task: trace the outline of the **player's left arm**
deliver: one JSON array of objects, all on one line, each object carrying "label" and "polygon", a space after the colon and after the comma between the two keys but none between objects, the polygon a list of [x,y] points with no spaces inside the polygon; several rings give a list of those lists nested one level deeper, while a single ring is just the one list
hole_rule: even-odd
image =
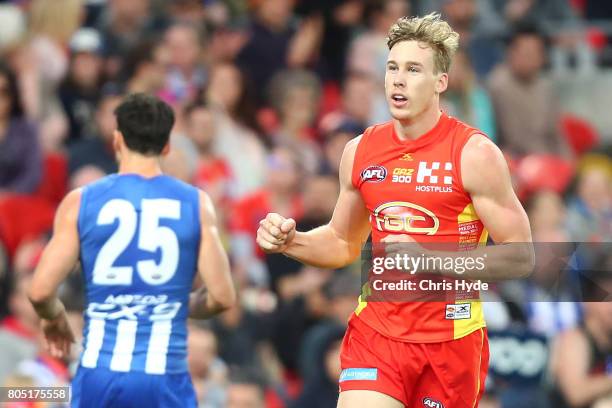
[{"label": "player's left arm", "polygon": [[60,204],[56,213],[53,228],[53,234],[43,253],[34,273],[28,293],[29,298],[36,312],[41,319],[41,324],[51,353],[56,357],[60,357],[69,352],[70,343],[75,339],[68,323],[64,305],[57,296],[57,289],[62,282],[73,269],[78,259],[80,248],[77,225],[81,194],[80,190],[74,190],[66,196]]},{"label": "player's left arm", "polygon": [[426,271],[447,276],[493,281],[526,277],[533,271],[535,257],[533,250],[530,226],[526,213],[515,194],[512,187],[509,170],[502,153],[496,145],[483,135],[478,134],[471,137],[464,147],[461,157],[461,173],[464,190],[470,194],[475,211],[496,245],[476,248],[470,251],[453,252],[425,249],[416,244],[414,239],[407,235],[391,235],[385,238],[387,256],[395,254],[410,254],[415,257],[426,253],[428,257],[443,258],[471,258],[475,261],[481,261],[485,268],[463,268],[460,274],[453,268],[454,264],[445,262],[441,265]]},{"label": "player's left arm", "polygon": [[[470,194],[475,211],[496,245],[478,249],[470,255],[476,256],[487,254],[485,275],[476,277],[493,280],[519,278],[527,276],[533,271],[534,257],[530,225],[527,215],[513,189],[509,170],[505,159],[499,148],[488,138],[481,134],[470,137],[461,154],[461,171],[464,190]],[[470,278],[470,273],[466,272],[465,277]]]},{"label": "player's left arm", "polygon": [[231,308],[236,302],[236,292],[231,274],[229,261],[220,239],[215,210],[210,197],[200,190],[200,201],[201,239],[198,262],[198,271],[204,286],[190,293],[189,308],[189,318],[206,319]]}]

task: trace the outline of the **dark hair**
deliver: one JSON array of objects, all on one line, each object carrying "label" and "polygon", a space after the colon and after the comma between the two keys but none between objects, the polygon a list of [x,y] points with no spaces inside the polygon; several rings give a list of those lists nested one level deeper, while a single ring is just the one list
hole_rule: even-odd
[{"label": "dark hair", "polygon": [[137,72],[139,68],[148,63],[155,63],[155,56],[156,42],[151,39],[147,39],[130,49],[123,60],[120,77],[124,83],[132,79]]},{"label": "dark hair", "polygon": [[18,118],[23,116],[24,112],[20,93],[18,88],[16,75],[12,69],[4,63],[0,63],[0,76],[6,77],[8,89],[11,100],[11,110],[10,114],[11,118]]},{"label": "dark hair", "polygon": [[549,40],[540,27],[537,23],[528,19],[519,22],[514,25],[511,30],[508,37],[506,42],[508,47],[512,46],[519,38],[527,36],[532,37],[538,37],[542,42],[545,47],[547,47],[550,45]]},{"label": "dark hair", "polygon": [[264,398],[266,387],[267,386],[265,378],[262,372],[256,368],[248,366],[239,368],[233,365],[230,369],[230,373],[229,377],[230,381],[230,384],[240,385],[244,385],[253,386],[257,388],[260,393],[261,397]]},{"label": "dark hair", "polygon": [[116,116],[118,129],[122,134],[128,148],[133,151],[146,155],[159,155],[168,142],[170,133],[175,121],[173,110],[168,104],[153,96],[141,93],[129,94],[116,109],[114,113]]}]

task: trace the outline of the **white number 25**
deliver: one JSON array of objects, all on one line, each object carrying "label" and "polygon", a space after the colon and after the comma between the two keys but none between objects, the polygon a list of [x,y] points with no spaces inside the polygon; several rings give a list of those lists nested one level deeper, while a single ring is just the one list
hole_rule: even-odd
[{"label": "white number 25", "polygon": [[[173,230],[165,226],[160,226],[159,222],[162,218],[179,220],[180,216],[180,202],[172,199],[143,199],[141,205],[140,225],[138,237],[138,248],[154,253],[160,247],[161,255],[159,265],[153,260],[141,260],[136,264],[137,271],[143,281],[152,285],[158,285],[168,282],[176,273],[179,256],[179,249],[178,238]],[[93,272],[93,283],[101,285],[128,285],[132,283],[133,270],[132,266],[112,266],[133,239],[137,226],[137,214],[135,208],[129,201],[121,199],[114,199],[107,202],[98,213],[97,225],[112,225],[118,218],[119,222],[117,229],[102,247],[96,259]]]}]

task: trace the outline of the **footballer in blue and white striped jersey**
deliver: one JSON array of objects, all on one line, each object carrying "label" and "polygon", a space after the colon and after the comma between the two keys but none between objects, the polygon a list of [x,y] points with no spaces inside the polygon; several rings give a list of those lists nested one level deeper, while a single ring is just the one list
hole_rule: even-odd
[{"label": "footballer in blue and white striped jersey", "polygon": [[[196,407],[197,402],[187,365],[187,318],[207,318],[232,306],[236,297],[229,270],[229,263],[219,238],[214,210],[210,199],[204,192],[162,173],[160,159],[168,150],[169,134],[174,122],[173,110],[159,99],[142,94],[127,96],[116,110],[118,128],[115,132],[113,145],[119,161],[119,173],[107,176],[66,196],[57,210],[53,236],[44,251],[31,283],[29,297],[39,316],[50,353],[58,358],[68,355],[74,337],[63,304],[57,296],[57,288],[80,260],[86,290],[83,349],[77,372],[72,382],[71,407]],[[196,274],[202,278],[205,286],[191,293]]]}]

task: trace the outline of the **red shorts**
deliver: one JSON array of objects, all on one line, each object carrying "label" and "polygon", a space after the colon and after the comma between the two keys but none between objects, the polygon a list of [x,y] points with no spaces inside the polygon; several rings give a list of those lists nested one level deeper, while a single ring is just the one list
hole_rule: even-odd
[{"label": "red shorts", "polygon": [[459,339],[436,343],[411,343],[392,340],[382,335],[354,316],[343,339],[340,358],[342,371],[339,383],[341,392],[351,390],[370,390],[380,392],[399,400],[407,407],[450,408],[477,407],[483,392],[488,365],[489,353],[486,328],[480,329]]}]

